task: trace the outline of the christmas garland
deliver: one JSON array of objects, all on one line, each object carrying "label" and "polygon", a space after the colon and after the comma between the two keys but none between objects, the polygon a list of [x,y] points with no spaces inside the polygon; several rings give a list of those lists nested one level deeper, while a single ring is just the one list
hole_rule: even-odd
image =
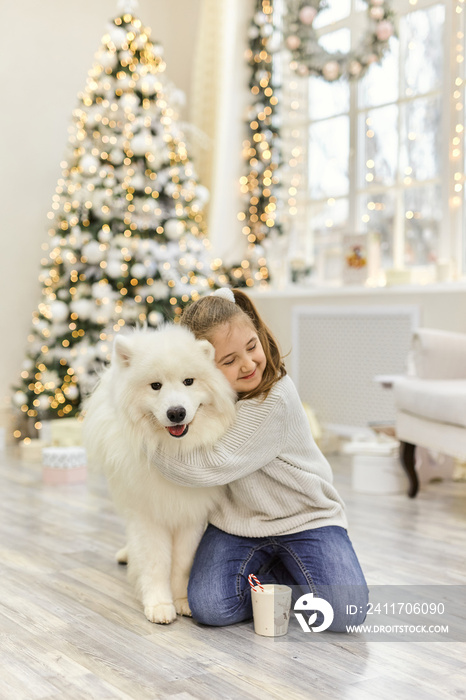
[{"label": "christmas garland", "polygon": [[341,52],[330,53],[319,45],[318,36],[313,26],[315,18],[327,6],[323,0],[289,0],[287,13],[285,19],[285,44],[292,57],[291,67],[301,76],[313,75],[319,76],[330,82],[337,80],[343,76],[350,79],[359,79],[365,73],[372,63],[380,61],[389,47],[389,38],[395,34],[394,15],[388,0],[367,0],[367,8],[369,23],[369,28],[365,33],[358,47],[346,54]]}]

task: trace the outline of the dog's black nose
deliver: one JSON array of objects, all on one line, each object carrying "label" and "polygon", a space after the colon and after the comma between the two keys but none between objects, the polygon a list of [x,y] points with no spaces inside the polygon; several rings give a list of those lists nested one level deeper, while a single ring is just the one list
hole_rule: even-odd
[{"label": "dog's black nose", "polygon": [[176,406],[174,407],[170,407],[167,411],[167,416],[169,420],[173,423],[179,424],[183,422],[186,416],[186,409],[182,406]]}]

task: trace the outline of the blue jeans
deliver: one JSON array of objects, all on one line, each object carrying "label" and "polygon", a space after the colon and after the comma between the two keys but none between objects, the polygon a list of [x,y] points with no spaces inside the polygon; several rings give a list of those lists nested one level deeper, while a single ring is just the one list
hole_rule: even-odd
[{"label": "blue jeans", "polygon": [[[363,573],[346,530],[338,526],[328,526],[280,536],[252,538],[231,535],[210,524],[206,530],[196,553],[188,586],[188,601],[195,620],[206,625],[223,626],[234,624],[252,618],[251,588],[248,579],[249,574],[255,574],[262,583],[277,583],[292,586],[294,603],[301,594],[312,592],[314,596],[326,599],[333,606],[334,618],[329,631],[346,631],[346,624],[361,624],[365,619],[368,600],[368,590]],[[357,614],[349,614],[348,605],[356,606]]]}]

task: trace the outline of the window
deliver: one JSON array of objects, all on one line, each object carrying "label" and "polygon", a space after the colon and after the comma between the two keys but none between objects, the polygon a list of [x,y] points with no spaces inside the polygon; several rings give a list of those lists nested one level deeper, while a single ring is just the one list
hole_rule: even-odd
[{"label": "window", "polygon": [[[454,260],[459,275],[465,271],[464,258],[465,166],[463,149],[464,117],[463,57],[464,53],[464,17],[466,5],[463,1],[394,0],[392,4],[397,17],[398,36],[390,38],[390,48],[381,65],[375,63],[360,82],[350,83],[344,79],[330,84],[319,78],[289,78],[289,99],[299,105],[300,117],[285,117],[284,142],[296,145],[296,135],[303,144],[296,173],[301,168],[300,188],[302,197],[295,217],[290,216],[290,229],[298,230],[300,248],[313,252],[316,267],[326,268],[321,259],[338,253],[344,233],[374,233],[377,237],[382,268],[411,268],[413,281],[432,282],[438,265]],[[366,23],[367,5],[360,0],[335,0],[317,15],[314,26],[319,32],[321,44],[329,51],[347,51],[358,44],[360,33]],[[383,275],[373,282],[383,283]]]}]

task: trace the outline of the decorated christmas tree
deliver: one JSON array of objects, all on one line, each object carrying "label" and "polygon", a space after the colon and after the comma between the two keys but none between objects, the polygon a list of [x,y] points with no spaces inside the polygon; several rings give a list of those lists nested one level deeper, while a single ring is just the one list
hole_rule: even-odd
[{"label": "decorated christmas tree", "polygon": [[246,58],[250,70],[249,89],[249,103],[246,126],[247,135],[243,143],[243,156],[245,163],[245,173],[240,179],[240,191],[244,199],[244,210],[237,215],[247,242],[245,259],[232,267],[229,276],[234,286],[265,286],[270,278],[270,271],[266,260],[283,232],[283,219],[282,161],[278,107],[280,88],[279,54],[281,37],[273,0],[255,0],[253,14],[248,31],[249,46],[246,52]]},{"label": "decorated christmas tree", "polygon": [[41,419],[73,416],[79,412],[84,395],[94,386],[98,369],[109,360],[112,340],[126,325],[145,324],[153,328],[165,319],[177,319],[186,303],[209,290],[218,280],[215,273],[222,261],[212,261],[204,229],[202,210],[209,196],[206,188],[199,184],[176,116],[179,93],[166,79],[161,47],[151,41],[150,32],[131,11],[124,11],[110,23],[73,113],[67,150],[53,200],[48,241],[42,247],[41,273],[42,297],[34,316],[20,383],[15,388],[14,403],[38,428]]}]

